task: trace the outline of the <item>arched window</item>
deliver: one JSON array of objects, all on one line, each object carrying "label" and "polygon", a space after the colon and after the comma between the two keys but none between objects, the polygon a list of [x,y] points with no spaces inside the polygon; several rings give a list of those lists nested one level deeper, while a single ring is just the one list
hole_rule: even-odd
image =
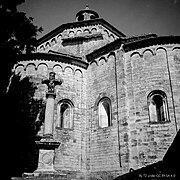
[{"label": "arched window", "polygon": [[103,98],[99,101],[98,106],[99,122],[99,126],[103,128],[104,127],[112,126],[111,125],[111,103],[109,98]]},{"label": "arched window", "polygon": [[84,16],[82,15],[81,15],[78,17],[78,21],[83,21],[84,20]]},{"label": "arched window", "polygon": [[157,90],[153,91],[148,95],[148,102],[149,112],[150,122],[162,122],[169,121],[169,115],[168,110],[167,99],[166,95],[163,91]]},{"label": "arched window", "polygon": [[73,128],[73,105],[71,101],[69,100],[64,100],[60,101],[57,107],[57,114],[58,126],[61,128],[69,128],[67,129]]},{"label": "arched window", "polygon": [[90,19],[96,19],[96,16],[92,15],[91,14]]}]

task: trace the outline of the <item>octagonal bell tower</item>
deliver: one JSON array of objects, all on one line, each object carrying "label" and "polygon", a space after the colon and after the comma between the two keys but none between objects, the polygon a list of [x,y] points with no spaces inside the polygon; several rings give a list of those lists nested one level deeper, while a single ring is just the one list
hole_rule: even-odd
[{"label": "octagonal bell tower", "polygon": [[100,18],[99,17],[98,13],[94,12],[96,11],[90,10],[88,5],[86,5],[85,9],[79,11],[76,15],[76,21],[82,21],[94,19]]}]

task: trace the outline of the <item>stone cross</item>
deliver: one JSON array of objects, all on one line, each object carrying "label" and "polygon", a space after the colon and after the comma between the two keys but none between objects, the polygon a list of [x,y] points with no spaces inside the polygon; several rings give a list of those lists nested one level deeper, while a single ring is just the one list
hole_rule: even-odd
[{"label": "stone cross", "polygon": [[48,87],[48,93],[55,93],[55,86],[57,85],[61,85],[62,84],[62,80],[59,81],[55,79],[55,72],[50,72],[49,75],[49,79],[47,79],[43,81],[42,82],[42,83],[47,85]]},{"label": "stone cross", "polygon": [[55,148],[57,148],[60,144],[60,142],[55,141],[53,138],[54,117],[54,103],[56,95],[55,91],[55,87],[56,85],[60,85],[62,84],[62,80],[59,81],[55,79],[55,74],[54,72],[50,72],[49,75],[49,79],[42,81],[42,83],[47,85],[48,87],[48,91],[46,94],[47,101],[46,104],[45,116],[44,127],[43,138],[39,141],[36,142],[39,148],[39,155],[38,166],[34,173],[43,173],[43,174],[51,172],[55,172],[54,167],[54,160]]},{"label": "stone cross", "polygon": [[45,115],[44,132],[44,136],[45,138],[50,137],[54,136],[53,135],[53,131],[54,117],[54,102],[56,94],[55,91],[55,87],[56,85],[60,85],[62,84],[62,80],[59,80],[59,81],[55,79],[55,72],[50,72],[49,75],[49,79],[47,79],[43,81],[42,82],[42,83],[47,85],[48,87],[48,92],[46,94],[47,99],[46,106]]}]

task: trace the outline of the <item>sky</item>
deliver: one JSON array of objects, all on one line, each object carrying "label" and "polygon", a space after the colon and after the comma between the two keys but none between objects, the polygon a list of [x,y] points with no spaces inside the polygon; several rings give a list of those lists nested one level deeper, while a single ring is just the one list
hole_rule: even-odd
[{"label": "sky", "polygon": [[38,38],[42,37],[49,32],[63,24],[76,21],[75,20],[76,13],[85,8],[88,3],[89,8],[95,11],[99,14],[99,17],[104,19],[116,28],[123,33],[128,36],[138,35],[151,33],[155,33],[161,36],[173,35],[180,36],[180,0],[25,0],[25,3],[24,3],[18,7],[18,10],[27,13],[28,17],[34,17],[34,24],[44,29],[42,33],[39,34]]}]

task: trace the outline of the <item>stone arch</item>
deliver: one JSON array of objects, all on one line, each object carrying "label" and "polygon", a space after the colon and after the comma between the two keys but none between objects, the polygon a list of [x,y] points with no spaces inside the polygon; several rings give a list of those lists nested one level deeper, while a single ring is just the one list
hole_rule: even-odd
[{"label": "stone arch", "polygon": [[116,56],[115,57],[115,52],[110,52],[107,57],[108,66],[107,64],[106,69],[107,73],[110,73],[113,69],[115,64],[115,60]]},{"label": "stone arch", "polygon": [[175,47],[171,50],[174,52],[180,52],[180,47]]},{"label": "stone arch", "polygon": [[91,30],[92,35],[93,34],[97,33],[97,28],[93,27]]},{"label": "stone arch", "polygon": [[62,39],[62,35],[60,33],[57,37],[57,41],[61,40]]},{"label": "stone arch", "polygon": [[74,75],[74,71],[70,66],[66,66],[64,69],[64,74],[70,76]]},{"label": "stone arch", "polygon": [[158,47],[156,50],[156,56],[163,56],[165,60],[166,58],[167,50],[163,47]]},{"label": "stone arch", "polygon": [[60,76],[63,74],[63,68],[58,64],[57,66],[57,64],[53,66],[53,72],[55,72],[55,75],[56,79],[61,78]]},{"label": "stone arch", "polygon": [[83,33],[84,32],[86,34],[90,34],[90,33],[89,29],[84,29]]},{"label": "stone arch", "polygon": [[158,47],[158,49],[157,47],[155,51],[157,55],[158,53],[158,51],[164,51],[166,54],[167,52],[166,48],[162,47]]},{"label": "stone arch", "polygon": [[101,57],[99,60],[99,65],[104,65],[106,63],[104,62],[108,62],[107,61],[105,57]]},{"label": "stone arch", "polygon": [[150,63],[154,54],[156,54],[150,49],[145,49],[142,53],[142,57],[145,62],[146,60],[146,63]]},{"label": "stone arch", "polygon": [[96,71],[98,66],[99,66],[97,62],[97,61],[94,60],[90,62],[90,66],[89,67],[90,71],[94,72],[92,73],[92,77],[96,78],[95,77],[96,73],[97,75],[97,71]]},{"label": "stone arch", "polygon": [[74,37],[74,31],[70,31],[69,33],[69,37]]},{"label": "stone arch", "polygon": [[135,69],[138,70],[136,69],[143,66],[141,65],[145,62],[142,57],[144,57],[138,52],[136,51],[132,53],[130,57],[131,57],[131,61],[132,69]]},{"label": "stone arch", "polygon": [[49,48],[51,46],[50,43],[51,42],[47,42],[45,46],[47,47],[45,48]]},{"label": "stone arch", "polygon": [[83,74],[81,70],[80,69],[76,69],[75,72],[75,76],[81,78],[83,77]]},{"label": "stone arch", "polygon": [[25,70],[27,75],[34,75],[36,70],[36,67],[34,63],[29,63],[28,65],[27,63]]},{"label": "stone arch", "polygon": [[51,40],[51,45],[55,45],[56,44],[56,40],[57,39],[53,38]]},{"label": "stone arch", "polygon": [[82,29],[81,31],[80,29],[76,31],[76,35],[78,36],[81,35],[82,31]]},{"label": "stone arch", "polygon": [[115,52],[110,52],[107,57],[107,61],[111,61],[113,58],[115,60],[116,57]]},{"label": "stone arch", "polygon": [[151,55],[155,55],[154,54],[153,50],[149,49],[145,49],[142,53],[142,57],[143,56],[147,53],[150,53]]},{"label": "stone arch", "polygon": [[108,37],[109,37],[109,33],[105,28],[104,30],[104,35]]},{"label": "stone arch", "polygon": [[94,65],[94,63],[97,67],[98,65],[97,61],[93,60],[90,62],[90,65]]},{"label": "stone arch", "polygon": [[58,74],[62,74],[63,69],[61,65],[57,65],[57,64],[53,66],[53,71]]},{"label": "stone arch", "polygon": [[21,76],[24,72],[24,65],[22,64],[18,64],[15,68],[15,74],[20,74]]},{"label": "stone arch", "polygon": [[174,47],[172,51],[173,53],[173,57],[175,65],[177,72],[179,72],[180,58],[180,47]]},{"label": "stone arch", "polygon": [[172,51],[179,50],[180,50],[180,47],[174,47],[173,46]]},{"label": "stone arch", "polygon": [[48,69],[48,65],[45,63],[40,63],[39,65],[38,63],[37,70],[38,74],[41,74],[43,76],[47,76],[48,72],[47,73]]},{"label": "stone arch", "polygon": [[131,59],[132,57],[138,55],[140,57],[141,57],[143,56],[139,53],[141,52],[136,51],[134,52],[130,55]]},{"label": "stone arch", "polygon": [[97,110],[98,108],[98,104],[101,99],[106,97],[109,98],[109,99],[112,103],[113,99],[113,97],[111,96],[109,92],[102,92],[101,94],[100,92],[96,100],[95,101],[94,106],[94,110]]},{"label": "stone arch", "polygon": [[39,51],[44,51],[45,49],[44,45],[41,45],[39,49],[41,50]]},{"label": "stone arch", "polygon": [[116,40],[115,39],[114,35],[112,34],[109,36],[112,41]]}]

